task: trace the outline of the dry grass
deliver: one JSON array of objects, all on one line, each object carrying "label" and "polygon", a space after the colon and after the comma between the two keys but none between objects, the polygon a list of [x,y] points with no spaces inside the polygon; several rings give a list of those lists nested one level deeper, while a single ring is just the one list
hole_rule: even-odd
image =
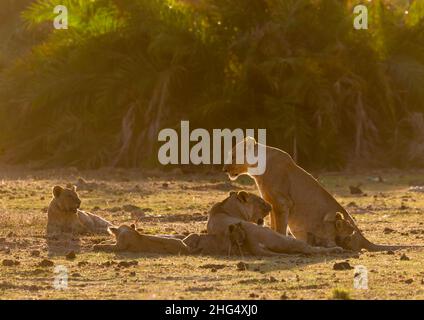
[{"label": "dry grass", "polygon": [[[221,174],[187,176],[177,172],[167,175],[151,172],[108,170],[79,172],[74,169],[43,171],[28,171],[21,168],[0,168],[0,299],[273,299],[316,299],[343,298],[360,299],[424,299],[423,250],[403,250],[394,254],[365,252],[357,255],[319,256],[309,257],[298,255],[275,258],[262,258],[246,257],[243,261],[248,264],[248,271],[237,271],[237,264],[242,258],[194,256],[120,255],[92,252],[91,245],[108,238],[104,236],[88,236],[63,242],[61,247],[52,247],[45,239],[46,208],[51,197],[51,188],[56,184],[75,183],[79,176],[94,184],[80,191],[84,209],[101,215],[115,223],[132,222],[136,218],[124,209],[125,204],[135,205],[146,210],[146,216],[137,224],[147,233],[172,233],[199,232],[205,229],[208,208],[217,201],[223,199],[230,190],[240,188],[255,191],[254,185],[246,178],[239,182],[230,184]],[[408,192],[409,184],[424,184],[424,172],[380,172],[385,182],[374,181],[373,174],[358,175],[338,174],[321,175],[320,180],[355,217],[369,239],[379,243],[402,244],[424,244],[424,193]],[[333,271],[333,263],[347,260],[352,266],[363,265],[368,269],[368,290],[353,289],[354,270]],[[69,272],[68,290],[53,289],[54,267],[43,267],[38,264],[44,259],[49,259],[56,265],[65,265]],[[364,196],[351,196],[348,186],[363,182]],[[76,251],[77,259],[67,260],[65,256],[72,246]],[[4,260],[18,261],[18,265],[2,266]],[[122,261],[136,261],[138,265],[124,266]],[[404,252],[410,260],[399,259]]]}]

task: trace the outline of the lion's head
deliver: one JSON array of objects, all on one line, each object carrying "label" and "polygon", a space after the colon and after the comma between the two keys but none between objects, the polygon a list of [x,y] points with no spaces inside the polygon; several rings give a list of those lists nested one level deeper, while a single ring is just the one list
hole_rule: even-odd
[{"label": "lion's head", "polygon": [[361,245],[362,237],[357,231],[353,224],[348,220],[344,218],[343,214],[338,212],[335,217],[336,243],[339,246],[345,249],[356,251],[361,249]]},{"label": "lion's head", "polygon": [[231,216],[237,217],[242,219],[242,220],[256,223],[263,224],[263,219],[269,214],[272,209],[271,205],[260,197],[252,193],[244,191],[240,191],[238,192],[232,191],[227,198],[221,203],[220,207],[227,213]]},{"label": "lion's head", "polygon": [[124,234],[129,235],[139,235],[139,233],[136,229],[136,228],[135,224],[131,224],[131,226],[126,225],[122,225],[118,227],[109,227],[107,231],[117,239],[122,235]]},{"label": "lion's head", "polygon": [[53,189],[54,202],[61,211],[68,212],[76,213],[79,208],[80,208],[81,202],[81,201],[76,191],[76,187],[75,186],[71,188],[63,188],[59,186],[55,186]]},{"label": "lion's head", "polygon": [[223,168],[223,171],[228,174],[230,180],[236,180],[240,175],[249,174],[249,169],[257,167],[259,163],[250,163],[246,160],[249,154],[252,156],[258,153],[258,144],[253,137],[249,137],[237,143],[229,153],[226,160],[226,163]]},{"label": "lion's head", "polygon": [[335,222],[336,236],[343,238],[351,236],[355,231],[356,230],[352,223],[349,220],[345,219],[342,213],[337,212],[335,218]]}]

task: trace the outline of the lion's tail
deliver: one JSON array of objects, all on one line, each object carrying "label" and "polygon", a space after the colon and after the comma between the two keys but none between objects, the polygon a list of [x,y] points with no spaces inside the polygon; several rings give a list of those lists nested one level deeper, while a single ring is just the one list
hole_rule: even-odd
[{"label": "lion's tail", "polygon": [[367,239],[361,234],[360,234],[362,238],[362,247],[367,250],[370,251],[374,252],[383,251],[394,251],[402,249],[414,248],[416,249],[420,248],[424,248],[424,246],[420,245],[385,245],[377,244],[373,243]]}]

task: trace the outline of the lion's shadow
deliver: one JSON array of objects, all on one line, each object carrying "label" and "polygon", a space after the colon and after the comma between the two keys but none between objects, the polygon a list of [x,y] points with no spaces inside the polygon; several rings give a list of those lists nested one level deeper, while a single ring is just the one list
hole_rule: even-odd
[{"label": "lion's shadow", "polygon": [[47,249],[49,257],[58,256],[62,256],[67,254],[71,252],[78,253],[81,251],[81,240],[79,235],[66,234],[64,235],[47,235],[46,237]]},{"label": "lion's shadow", "polygon": [[245,262],[247,270],[264,273],[282,270],[290,270],[302,268],[306,266],[322,263],[334,263],[346,260],[352,258],[357,258],[357,253],[353,252],[345,252],[337,254],[325,255],[317,254],[313,255],[297,254],[286,254],[276,257],[251,256],[239,257],[238,258],[232,257],[233,261]]},{"label": "lion's shadow", "polygon": [[[276,257],[254,256],[249,255],[241,256],[218,256],[212,255],[208,256],[204,255],[182,255],[178,257],[184,257],[189,260],[190,259],[202,257],[208,257],[216,260],[210,268],[214,268],[214,264],[225,267],[234,266],[235,269],[243,270],[245,265],[246,270],[264,273],[281,270],[290,270],[320,263],[335,262],[345,261],[350,258],[357,258],[358,254],[354,252],[347,251],[339,254],[323,255],[286,254]],[[142,258],[166,258],[168,259],[177,255],[167,254],[137,253],[126,252],[114,252],[115,259],[123,261],[132,260]]]}]

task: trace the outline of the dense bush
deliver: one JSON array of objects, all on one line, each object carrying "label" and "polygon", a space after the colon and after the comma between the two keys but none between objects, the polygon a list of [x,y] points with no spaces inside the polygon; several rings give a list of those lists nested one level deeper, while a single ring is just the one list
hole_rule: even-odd
[{"label": "dense bush", "polygon": [[[93,167],[105,165],[138,166],[156,162],[157,134],[161,128],[178,126],[181,120],[190,120],[192,127],[217,128],[268,128],[268,144],[280,147],[292,154],[299,162],[308,166],[326,168],[341,168],[347,165],[415,166],[424,164],[424,4],[420,1],[369,1],[369,30],[354,30],[353,25],[353,6],[361,1],[321,0],[204,0],[193,1],[147,0],[41,0],[32,2],[22,14],[26,32],[19,36],[26,38],[19,54],[1,60],[17,42],[12,39],[0,52],[0,146],[3,160],[14,163],[33,162],[43,165],[73,165]],[[70,16],[70,28],[66,30],[52,30],[53,8],[57,4],[67,5]]]}]

